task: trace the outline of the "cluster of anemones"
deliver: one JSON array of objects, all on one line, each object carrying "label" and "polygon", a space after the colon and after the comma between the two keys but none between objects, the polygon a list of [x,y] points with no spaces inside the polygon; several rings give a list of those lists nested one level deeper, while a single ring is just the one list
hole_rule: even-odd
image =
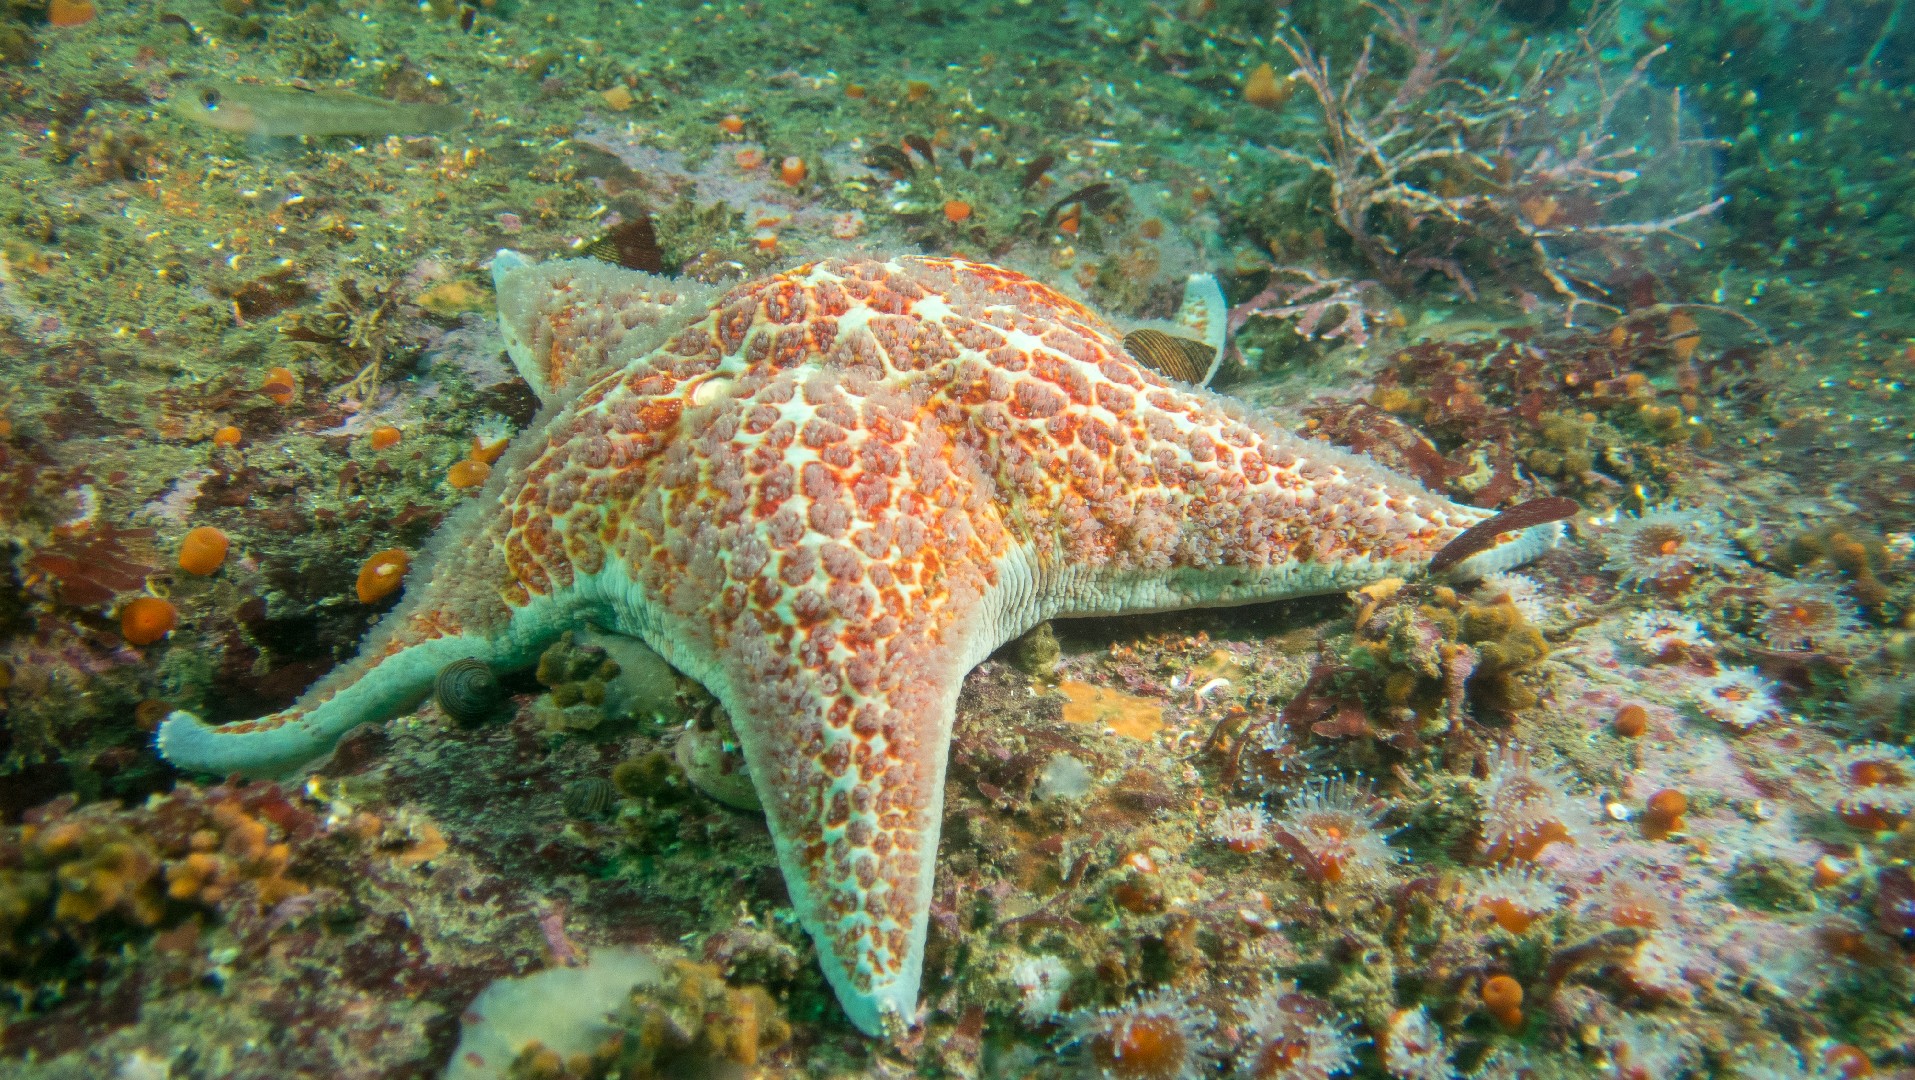
[{"label": "cluster of anemones", "polygon": [[1353,1036],[1349,1022],[1327,1003],[1300,992],[1291,980],[1279,980],[1244,1009],[1240,1028],[1244,1037],[1236,1053],[1236,1063],[1231,1075],[1242,1080],[1323,1080],[1349,1070],[1355,1062],[1354,1050],[1361,1041]]},{"label": "cluster of anemones", "polygon": [[1333,884],[1343,881],[1372,881],[1385,878],[1400,855],[1388,846],[1386,835],[1378,826],[1389,807],[1363,784],[1338,777],[1303,784],[1273,823],[1274,840],[1308,876],[1319,882]]},{"label": "cluster of anemones", "polygon": [[[1865,1068],[1844,1067],[1845,1058],[1814,1054],[1800,1055],[1786,1046],[1781,1051],[1764,1054],[1753,1053],[1736,1062],[1735,1075],[1742,1080],[1854,1080],[1873,1071],[1872,1066]],[[1862,1065],[1869,1066],[1867,1059],[1863,1056]]]},{"label": "cluster of anemones", "polygon": [[1693,999],[1693,992],[1686,973],[1696,961],[1693,953],[1672,934],[1664,931],[1652,931],[1640,942],[1632,953],[1613,969],[1616,980],[1635,993],[1651,1001],[1686,1004]]},{"label": "cluster of anemones", "polygon": [[1693,1048],[1682,1039],[1679,1029],[1660,1027],[1640,1017],[1624,1016],[1606,1034],[1609,1054],[1618,1080],[1662,1080],[1683,1075],[1695,1055]]},{"label": "cluster of anemones", "polygon": [[1711,719],[1740,730],[1747,730],[1782,713],[1775,697],[1775,685],[1752,669],[1739,667],[1723,667],[1701,682],[1696,701],[1698,709]]},{"label": "cluster of anemones", "polygon": [[1666,507],[1646,510],[1639,515],[1619,516],[1610,530],[1597,541],[1609,556],[1602,568],[1617,573],[1623,584],[1672,596],[1681,595],[1701,574],[1728,569],[1735,563],[1719,514]]},{"label": "cluster of anemones", "polygon": [[1564,773],[1536,762],[1529,751],[1521,748],[1504,748],[1491,763],[1487,777],[1477,783],[1482,807],[1482,842],[1485,856],[1490,862],[1533,861],[1550,843],[1575,840],[1591,822],[1591,816],[1572,793],[1570,778]]},{"label": "cluster of anemones", "polygon": [[1210,1034],[1215,1022],[1210,1013],[1170,989],[1159,989],[1120,1007],[1076,1012],[1066,1019],[1066,1047],[1080,1047],[1096,1074],[1110,1080],[1194,1080],[1209,1073],[1208,1057],[1218,1049]]},{"label": "cluster of anemones", "polygon": [[1626,625],[1624,636],[1645,658],[1655,663],[1673,663],[1708,655],[1713,649],[1713,643],[1696,620],[1668,610],[1653,609],[1632,615]]},{"label": "cluster of anemones", "polygon": [[1668,901],[1648,884],[1625,876],[1610,877],[1600,890],[1584,897],[1578,907],[1579,914],[1592,920],[1605,920],[1616,926],[1652,930],[1665,924],[1670,917]]}]

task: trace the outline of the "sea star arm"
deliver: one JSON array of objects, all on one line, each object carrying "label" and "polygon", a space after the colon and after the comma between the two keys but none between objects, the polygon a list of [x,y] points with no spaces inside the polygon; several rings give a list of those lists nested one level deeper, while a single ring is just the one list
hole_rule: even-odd
[{"label": "sea star arm", "polygon": [[[162,725],[156,741],[163,756],[183,770],[265,776],[283,774],[324,753],[352,726],[402,714],[427,697],[439,670],[455,660],[478,657],[504,670],[529,663],[562,626],[560,605],[541,595],[537,604],[505,562],[509,533],[499,512],[523,489],[509,458],[492,484],[439,535],[461,547],[413,572],[408,601],[372,631],[356,658],[331,672],[290,708],[259,719],[215,727],[186,711],[174,711]],[[516,368],[542,400],[565,400],[607,372],[632,363],[705,306],[713,290],[703,285],[624,270],[587,259],[532,264],[510,251],[501,251],[493,263],[503,337]],[[525,531],[516,537],[519,571],[536,561],[524,558]],[[473,523],[485,525],[474,533],[460,526]]]},{"label": "sea star arm", "polygon": [[534,265],[512,250],[500,250],[492,264],[502,337],[513,365],[542,402],[561,401],[597,377],[635,361],[656,347],[670,331],[695,318],[708,304],[715,290],[695,281],[626,270],[592,259],[556,260]]},{"label": "sea star arm", "polygon": [[[875,1036],[915,1016],[941,822],[943,785],[956,700],[978,624],[976,601],[948,599],[890,613],[882,607],[863,618],[826,617],[790,635],[752,633],[729,653],[723,675],[707,679],[732,716],[796,912],[816,943],[822,968],[853,1024]],[[775,615],[751,617],[786,625]]]},{"label": "sea star arm", "polygon": [[[509,605],[505,599],[526,597],[506,568],[500,527],[461,530],[454,525],[445,534],[455,545],[414,569],[406,600],[370,633],[355,658],[330,672],[288,709],[253,720],[214,727],[188,711],[173,711],[161,725],[155,741],[162,756],[183,770],[262,777],[280,776],[329,751],[341,735],[360,723],[390,719],[415,707],[429,695],[439,671],[453,661],[476,657],[503,671],[525,666],[568,624],[556,605]],[[499,499],[489,488],[484,501],[497,506]]]}]

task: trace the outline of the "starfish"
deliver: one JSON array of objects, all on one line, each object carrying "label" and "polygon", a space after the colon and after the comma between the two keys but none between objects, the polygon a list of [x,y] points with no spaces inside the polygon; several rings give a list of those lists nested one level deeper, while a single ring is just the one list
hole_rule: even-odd
[{"label": "starfish", "polygon": [[733,722],[795,909],[850,1020],[868,1034],[900,1031],[915,1014],[956,697],[965,674],[994,650],[1047,619],[1248,603],[1349,589],[1422,570],[1444,546],[1477,525],[1459,575],[1511,567],[1556,542],[1555,524],[1495,534],[1491,512],[1450,502],[1368,460],[1282,432],[1217,394],[1168,382],[1125,355],[1119,332],[1088,308],[1017,272],[947,257],[817,261],[712,295],[702,287],[580,260],[533,264],[502,251],[493,264],[508,352],[549,406],[470,507],[445,525],[429,567],[351,661],[273,717],[216,727],[177,711],[161,726],[159,749],[181,768],[273,776],[325,752],[347,728],[416,707],[444,664],[475,657],[502,669],[529,664],[561,632],[585,623],[640,639],[715,695]]}]

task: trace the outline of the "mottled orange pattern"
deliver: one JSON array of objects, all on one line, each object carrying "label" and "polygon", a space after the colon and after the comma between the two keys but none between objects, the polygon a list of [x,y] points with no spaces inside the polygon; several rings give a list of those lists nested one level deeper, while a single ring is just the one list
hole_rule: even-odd
[{"label": "mottled orange pattern", "polygon": [[1415,568],[1486,512],[1453,504],[1371,463],[1274,430],[1217,396],[1168,383],[1126,357],[1117,332],[1084,306],[1012,271],[947,258],[817,262],[732,289],[646,354],[620,358],[620,335],[669,318],[659,279],[631,275],[626,289],[583,262],[545,265],[519,337],[544,388],[578,393],[494,478],[485,506],[378,644],[298,707],[303,724],[323,734],[344,720],[317,714],[357,695],[386,707],[405,695],[363,687],[430,677],[415,652],[441,664],[459,654],[520,663],[578,617],[642,638],[717,695],[732,715],[797,908],[850,1015],[869,1032],[914,1009],[956,690],[968,668],[1008,638],[1051,616],[1234,603],[1347,588]]},{"label": "mottled orange pattern", "polygon": [[1300,445],[1273,443],[1215,399],[1175,388],[1129,361],[1112,329],[1085,307],[1015,272],[950,259],[818,263],[739,288],[644,363],[601,378],[581,394],[564,437],[528,466],[510,498],[512,528],[503,541],[512,579],[535,596],[569,588],[617,560],[657,605],[689,621],[697,648],[750,678],[729,679],[748,756],[775,827],[797,857],[815,915],[861,990],[911,959],[908,939],[942,767],[942,699],[957,678],[978,608],[1013,545],[1030,545],[1039,563],[1153,571],[1369,557],[1413,561],[1475,519],[1406,484],[1390,491],[1374,471],[1309,460]]}]

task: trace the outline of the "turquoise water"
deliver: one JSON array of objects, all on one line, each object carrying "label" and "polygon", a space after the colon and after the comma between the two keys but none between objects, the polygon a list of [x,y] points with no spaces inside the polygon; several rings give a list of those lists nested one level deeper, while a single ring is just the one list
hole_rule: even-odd
[{"label": "turquoise water", "polygon": [[1915,377],[1914,13],[1902,3],[835,3],[10,2],[0,23],[0,553],[0,1075],[26,1077],[688,1076],[1851,1077],[1908,1072],[1915,915],[1915,565],[1908,382]]}]

